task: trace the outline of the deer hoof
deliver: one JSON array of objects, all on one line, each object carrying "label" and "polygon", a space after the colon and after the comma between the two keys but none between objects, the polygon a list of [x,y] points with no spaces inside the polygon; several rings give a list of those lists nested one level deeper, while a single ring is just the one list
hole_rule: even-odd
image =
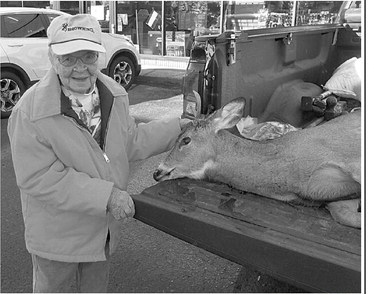
[{"label": "deer hoof", "polygon": [[360,203],[360,199],[354,199],[350,200],[346,200],[338,201],[331,202],[326,205],[327,208],[330,212],[333,218],[334,219],[341,224],[348,226],[357,228],[361,228],[361,222]]}]

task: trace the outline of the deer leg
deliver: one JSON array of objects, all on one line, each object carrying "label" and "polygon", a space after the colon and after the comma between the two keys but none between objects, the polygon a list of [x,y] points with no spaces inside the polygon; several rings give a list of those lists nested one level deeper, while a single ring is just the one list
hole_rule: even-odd
[{"label": "deer leg", "polygon": [[356,181],[355,175],[345,171],[346,168],[334,163],[326,163],[321,166],[314,171],[310,177],[309,181],[307,183],[307,188],[303,197],[319,201],[336,201],[341,198],[345,198],[346,196],[351,195],[356,193],[360,193],[360,182]]},{"label": "deer leg", "polygon": [[360,199],[353,199],[351,200],[344,200],[327,203],[326,207],[330,212],[333,218],[334,219],[341,224],[357,228],[361,228]]}]

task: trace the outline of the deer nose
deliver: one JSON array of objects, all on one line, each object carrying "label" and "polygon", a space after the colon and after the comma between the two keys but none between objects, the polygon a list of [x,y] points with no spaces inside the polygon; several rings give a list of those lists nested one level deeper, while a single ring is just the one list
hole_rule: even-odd
[{"label": "deer nose", "polygon": [[153,176],[154,180],[159,181],[162,177],[161,175],[162,171],[161,169],[156,169],[153,174]]}]

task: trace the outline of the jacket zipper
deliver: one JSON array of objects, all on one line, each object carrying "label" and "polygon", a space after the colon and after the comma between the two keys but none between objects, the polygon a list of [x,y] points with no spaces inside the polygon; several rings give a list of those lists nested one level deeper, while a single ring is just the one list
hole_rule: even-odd
[{"label": "jacket zipper", "polygon": [[[74,123],[76,126],[78,128],[84,132],[86,132],[92,139],[94,143],[94,144],[98,144],[95,139],[92,136],[89,131],[82,126],[79,125],[76,120],[64,114],[61,114],[65,117]],[[98,145],[98,149],[102,151],[102,153],[104,160],[105,160],[107,164],[108,162],[109,164],[110,160],[106,153],[105,152],[105,145],[103,146],[103,150],[101,149],[99,145]],[[107,134],[107,130],[105,130],[105,137]],[[108,124],[107,127],[108,129]],[[104,142],[105,144],[105,141]]]},{"label": "jacket zipper", "polygon": [[111,113],[113,104],[112,102],[109,113],[107,120],[107,124],[106,127],[104,131],[104,139],[102,148],[103,154],[104,157],[107,163],[111,162],[110,161],[106,153],[105,153],[107,137],[109,126],[111,115]]},{"label": "jacket zipper", "polygon": [[103,156],[106,162],[109,163],[110,161],[110,160],[107,155],[103,150],[102,153],[103,151]]}]

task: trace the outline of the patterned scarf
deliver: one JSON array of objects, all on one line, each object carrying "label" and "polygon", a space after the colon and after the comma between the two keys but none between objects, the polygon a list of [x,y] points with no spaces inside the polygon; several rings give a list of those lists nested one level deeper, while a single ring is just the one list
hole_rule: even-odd
[{"label": "patterned scarf", "polygon": [[74,92],[62,87],[64,94],[70,99],[72,108],[75,111],[79,118],[87,127],[89,131],[95,140],[100,144],[101,115],[100,104],[100,100],[99,96],[98,89],[94,86],[93,90],[89,93],[85,94],[74,93]]}]

